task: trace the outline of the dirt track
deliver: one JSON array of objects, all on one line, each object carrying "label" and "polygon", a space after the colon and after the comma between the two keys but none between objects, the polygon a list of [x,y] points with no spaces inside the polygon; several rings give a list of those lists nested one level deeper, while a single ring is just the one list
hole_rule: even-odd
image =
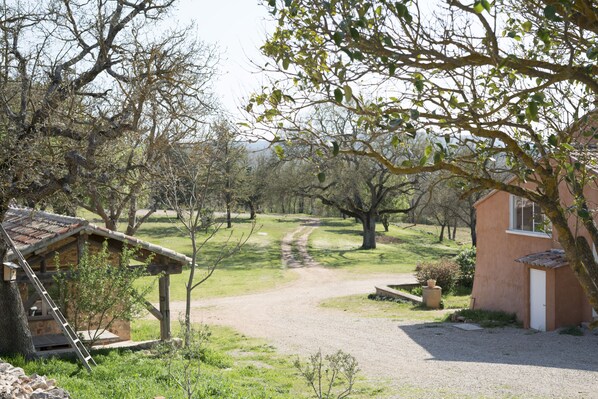
[{"label": "dirt track", "polygon": [[[351,313],[321,308],[317,304],[326,298],[372,292],[374,284],[412,282],[414,277],[405,274],[369,276],[358,280],[348,280],[345,273],[319,267],[308,257],[306,267],[301,267],[308,234],[317,226],[309,220],[300,230],[283,241],[283,258],[299,277],[293,283],[271,291],[255,294],[198,301],[193,302],[193,320],[199,322],[230,326],[249,336],[265,338],[278,348],[281,353],[308,355],[321,348],[326,354],[341,348],[356,357],[364,374],[373,382],[393,386],[400,394],[392,397],[410,398],[449,397],[598,398],[598,336],[588,334],[582,337],[560,335],[556,332],[535,334],[527,330],[506,328],[477,331],[462,331],[449,324],[435,324],[399,323],[391,320],[359,317]],[[185,308],[183,302],[172,303],[173,315]],[[295,242],[297,249],[293,254],[291,241]]]}]

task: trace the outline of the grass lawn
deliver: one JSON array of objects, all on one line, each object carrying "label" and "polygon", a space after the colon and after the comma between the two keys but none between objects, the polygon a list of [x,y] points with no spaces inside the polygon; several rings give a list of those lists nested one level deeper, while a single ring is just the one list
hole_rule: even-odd
[{"label": "grass lawn", "polygon": [[[193,291],[193,299],[222,296],[236,295],[267,290],[296,279],[295,273],[282,267],[281,262],[280,242],[283,236],[299,226],[300,220],[297,216],[259,215],[253,233],[241,251],[230,258],[223,261],[212,277]],[[162,212],[158,212],[139,228],[136,237],[190,256],[192,251],[190,240],[175,219],[167,216]],[[252,223],[245,218],[235,218],[232,229],[222,228],[205,246],[201,251],[199,260],[200,270],[196,276],[197,280],[202,276],[201,265],[205,265],[218,256],[220,249],[229,238],[231,244],[237,240],[248,235],[252,228]],[[184,270],[182,274],[171,275],[171,301],[185,300],[185,284],[189,275],[189,270]],[[158,299],[157,277],[140,278],[139,285],[152,284],[152,289],[147,299],[155,303]],[[88,212],[81,212],[81,216],[100,224],[96,216]],[[199,233],[199,240],[206,236]],[[120,226],[124,228],[124,222]]]},{"label": "grass lawn", "polygon": [[469,306],[469,293],[461,292],[456,293],[443,296],[443,301],[446,309],[441,310],[432,310],[418,305],[414,305],[410,303],[401,303],[389,301],[381,301],[369,299],[363,295],[355,295],[328,299],[320,303],[321,307],[356,313],[363,317],[386,318],[396,321],[415,321],[438,322],[444,321],[447,314],[453,313],[455,309],[461,309]]},{"label": "grass lawn", "polygon": [[[311,397],[308,387],[292,364],[293,359],[279,354],[270,346],[260,340],[248,338],[229,329],[220,327],[210,327],[211,335],[206,347],[201,365],[200,393],[195,397],[220,399],[263,398],[307,398]],[[84,399],[98,399],[111,398],[128,399],[151,398],[158,396],[170,398],[184,398],[182,391],[168,379],[167,369],[163,361],[150,351],[139,351],[121,350],[97,350],[92,354],[98,365],[90,375],[73,360],[50,359],[27,362],[20,358],[7,359],[16,366],[23,367],[28,374],[37,373],[57,380],[57,385],[67,390],[73,398]],[[138,321],[133,324],[133,338],[137,340],[149,339],[158,336],[157,323],[148,321]],[[385,390],[368,386],[361,378],[356,386],[354,398],[362,399],[380,397],[385,397]]]},{"label": "grass lawn", "polygon": [[[435,260],[456,255],[464,246],[469,244],[460,245],[456,242],[445,239],[442,243],[438,242],[437,234],[433,232],[434,226],[419,226],[409,227],[392,225],[389,232],[378,237],[377,248],[373,250],[359,250],[362,243],[361,225],[357,224],[351,219],[324,218],[320,227],[310,236],[309,245],[310,254],[323,265],[357,273],[367,273],[386,272],[395,273],[412,272],[419,261],[426,260]],[[457,234],[457,238],[465,233],[462,231]],[[378,230],[383,230],[381,225]]]},{"label": "grass lawn", "polygon": [[[392,225],[389,232],[378,238],[378,249],[368,251],[360,250],[361,240],[361,226],[348,219],[332,218],[323,218],[321,227],[314,230],[309,240],[309,253],[322,265],[353,273],[366,274],[384,272],[412,272],[419,261],[432,260],[454,255],[464,246],[450,240],[438,243],[436,227],[421,225],[414,226]],[[280,243],[284,235],[299,227],[301,215],[266,215],[260,214],[252,236],[239,253],[223,262],[212,278],[194,290],[193,299],[252,293],[274,288],[297,278],[295,273],[282,267],[280,259]],[[190,255],[191,251],[190,241],[178,223],[163,212],[156,212],[138,231],[137,236],[144,240]],[[251,231],[252,223],[245,218],[234,218],[232,229],[222,228],[216,235],[200,252],[199,265],[206,265],[218,255],[220,247],[230,238],[232,242]],[[171,275],[171,300],[177,301],[185,299],[185,284],[190,272],[185,269],[181,275]],[[152,290],[148,296],[149,301],[156,302],[158,298],[157,277],[140,279],[139,284],[152,284]],[[101,224],[97,216],[82,210],[81,216]],[[458,229],[457,240],[467,238],[468,230]],[[297,254],[298,250],[293,244],[292,252]]]}]

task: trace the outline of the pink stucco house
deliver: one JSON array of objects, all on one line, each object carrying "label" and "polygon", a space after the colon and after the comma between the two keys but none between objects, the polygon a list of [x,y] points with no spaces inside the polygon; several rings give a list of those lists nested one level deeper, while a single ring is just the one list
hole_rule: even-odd
[{"label": "pink stucco house", "polygon": [[477,212],[477,258],[471,305],[472,309],[499,310],[516,314],[525,327],[545,331],[590,321],[596,316],[575,276],[568,266],[567,261],[556,239],[551,226],[547,224],[538,206],[531,202],[505,192],[493,191],[479,201],[474,205]]}]

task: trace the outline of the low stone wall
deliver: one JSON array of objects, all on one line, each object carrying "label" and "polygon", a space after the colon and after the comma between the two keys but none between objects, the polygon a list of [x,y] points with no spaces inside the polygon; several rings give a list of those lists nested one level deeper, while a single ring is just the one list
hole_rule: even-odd
[{"label": "low stone wall", "polygon": [[45,377],[34,374],[27,376],[24,372],[22,368],[14,367],[9,363],[5,363],[0,360],[0,399],[70,399],[68,392],[55,386],[55,380],[49,379]]},{"label": "low stone wall", "polygon": [[[380,296],[385,297],[397,298],[410,301],[416,304],[423,304],[423,298],[415,295],[414,295],[395,289],[390,286],[381,286],[383,287],[376,286],[376,295]],[[413,287],[413,284],[406,284],[404,288],[408,289]],[[401,286],[393,285],[393,287],[403,287]]]}]

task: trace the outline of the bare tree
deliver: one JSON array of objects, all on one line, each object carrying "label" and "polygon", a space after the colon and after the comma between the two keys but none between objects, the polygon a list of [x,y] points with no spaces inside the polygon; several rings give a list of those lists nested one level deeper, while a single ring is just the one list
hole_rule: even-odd
[{"label": "bare tree", "polygon": [[[37,201],[59,191],[70,192],[81,172],[95,169],[96,154],[102,147],[134,130],[136,126],[136,102],[129,94],[130,85],[142,87],[174,76],[170,66],[140,70],[136,63],[141,59],[151,59],[148,48],[138,48],[136,37],[151,36],[151,32],[163,19],[175,0],[89,1],[85,2],[44,0],[29,2],[6,0],[0,6],[0,167],[2,171],[2,183],[0,187],[0,220],[4,217],[10,200]],[[32,355],[34,351],[16,284],[0,282],[0,301],[3,315],[0,319],[0,353],[15,352]],[[0,246],[0,258],[4,257],[6,247],[3,242]]]},{"label": "bare tree", "polygon": [[249,234],[233,239],[232,229],[226,238],[220,245],[217,253],[213,258],[201,257],[202,251],[218,232],[223,224],[216,222],[213,213],[217,190],[213,187],[219,157],[214,153],[216,149],[209,140],[183,143],[170,148],[170,152],[161,165],[165,179],[163,185],[163,199],[169,208],[175,211],[177,219],[190,240],[192,248],[190,271],[186,284],[186,304],[184,318],[185,333],[184,346],[190,345],[192,336],[191,313],[192,292],[211,277],[222,261],[238,252],[253,232],[253,227]]}]

